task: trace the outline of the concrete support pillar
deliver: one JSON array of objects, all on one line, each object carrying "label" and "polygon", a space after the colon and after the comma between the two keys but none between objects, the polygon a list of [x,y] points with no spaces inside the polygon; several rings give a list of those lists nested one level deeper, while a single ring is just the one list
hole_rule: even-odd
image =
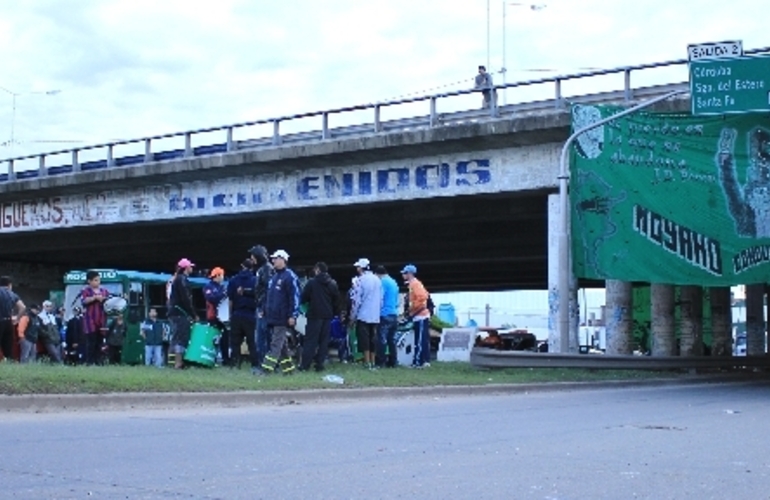
[{"label": "concrete support pillar", "polygon": [[[548,303],[549,315],[548,319],[549,335],[548,342],[549,352],[578,352],[578,336],[579,308],[577,300],[577,281],[574,276],[570,275],[570,292],[569,297],[559,297],[559,240],[557,232],[561,213],[558,195],[549,195],[548,200]],[[561,338],[558,328],[558,313],[560,300],[568,300],[570,317],[569,332],[567,338]]]},{"label": "concrete support pillar", "polygon": [[558,237],[556,230],[558,224],[559,204],[559,196],[554,194],[548,196],[548,251],[547,255],[548,285],[548,329],[549,333],[548,340],[548,351],[556,353],[561,352],[561,344],[558,329],[558,316],[559,302],[558,279]]},{"label": "concrete support pillar", "polygon": [[672,285],[658,284],[651,284],[651,311],[652,355],[658,357],[675,356],[675,287]]},{"label": "concrete support pillar", "polygon": [[703,356],[703,293],[702,288],[695,286],[683,286],[680,291],[681,325],[680,356]]},{"label": "concrete support pillar", "polygon": [[765,336],[764,305],[764,284],[746,285],[746,320],[747,356],[759,356],[765,354]]},{"label": "concrete support pillar", "polygon": [[607,322],[606,327],[607,345],[606,354],[632,355],[633,339],[633,320],[632,313],[633,303],[631,283],[615,280],[606,280],[606,306]]},{"label": "concrete support pillar", "polygon": [[712,335],[711,352],[712,356],[732,356],[732,324],[731,295],[729,287],[714,287],[709,290],[710,296],[710,304]]}]

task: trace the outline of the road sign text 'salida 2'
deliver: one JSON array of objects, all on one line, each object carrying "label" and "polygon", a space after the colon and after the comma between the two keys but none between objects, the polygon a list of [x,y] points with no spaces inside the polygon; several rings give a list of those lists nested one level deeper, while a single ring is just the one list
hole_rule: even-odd
[{"label": "road sign text 'salida 2'", "polygon": [[735,46],[736,42],[723,42],[716,44],[705,44],[701,46],[691,46],[687,49],[690,56],[690,74],[691,110],[693,115],[710,115],[770,111],[770,56],[732,57],[733,54],[742,54],[742,49]]}]

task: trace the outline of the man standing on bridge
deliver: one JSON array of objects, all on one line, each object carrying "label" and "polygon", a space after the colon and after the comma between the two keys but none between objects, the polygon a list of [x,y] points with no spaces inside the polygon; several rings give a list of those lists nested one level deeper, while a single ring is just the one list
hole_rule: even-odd
[{"label": "man standing on bridge", "polygon": [[10,277],[3,275],[0,279],[0,349],[5,360],[9,361],[13,359],[13,344],[15,339],[14,332],[13,317],[16,316],[20,318],[25,312],[26,307],[17,294],[12,291],[12,283]]},{"label": "man standing on bridge", "polygon": [[482,107],[484,109],[489,109],[491,106],[493,98],[496,100],[496,92],[493,88],[492,76],[487,72],[485,66],[481,65],[478,68],[478,74],[475,78],[475,89],[481,90],[483,96]]}]

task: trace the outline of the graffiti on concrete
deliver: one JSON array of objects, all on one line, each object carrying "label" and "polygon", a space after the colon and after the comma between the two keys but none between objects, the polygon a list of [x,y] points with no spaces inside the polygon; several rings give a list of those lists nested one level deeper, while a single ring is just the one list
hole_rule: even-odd
[{"label": "graffiti on concrete", "polygon": [[[42,199],[0,203],[0,233],[173,219],[183,217],[196,217],[322,206],[391,201],[430,197],[443,197],[535,189],[553,182],[549,171],[532,173],[529,165],[513,168],[510,149],[477,153],[472,156],[460,154],[411,160],[389,161],[356,166],[276,172],[246,176],[127,189],[106,190],[96,193],[60,196]],[[530,161],[546,161],[529,152]]]}]

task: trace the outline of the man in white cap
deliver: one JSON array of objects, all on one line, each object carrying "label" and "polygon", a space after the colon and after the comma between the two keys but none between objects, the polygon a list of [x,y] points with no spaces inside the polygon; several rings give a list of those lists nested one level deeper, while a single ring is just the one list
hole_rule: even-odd
[{"label": "man in white cap", "polygon": [[354,289],[354,296],[352,300],[351,315],[350,320],[355,322],[359,353],[363,353],[365,369],[375,370],[375,355],[377,347],[377,332],[380,319],[380,314],[382,299],[382,285],[380,279],[371,272],[369,259],[359,258],[354,264],[359,275],[358,284]]},{"label": "man in white cap", "polygon": [[[284,374],[292,373],[296,368],[288,352],[287,337],[290,328],[294,327],[299,314],[300,296],[299,280],[296,274],[286,266],[290,255],[284,250],[277,250],[271,256],[275,273],[270,280],[267,292],[264,316],[267,325],[271,332],[271,343],[269,352],[265,356],[261,368],[266,373],[274,373],[279,367]],[[256,370],[257,375],[262,373]]]}]

